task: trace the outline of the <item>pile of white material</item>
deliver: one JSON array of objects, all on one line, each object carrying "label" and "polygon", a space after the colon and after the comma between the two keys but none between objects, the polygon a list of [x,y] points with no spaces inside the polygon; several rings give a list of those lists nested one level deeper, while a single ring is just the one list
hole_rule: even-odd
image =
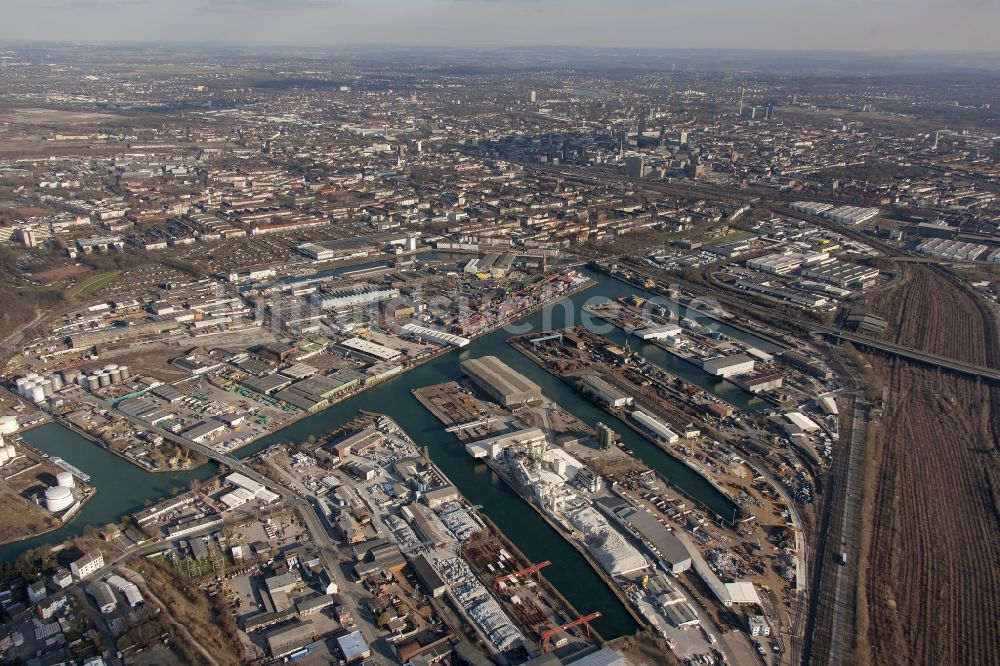
[{"label": "pile of white material", "polygon": [[612,527],[608,521],[591,506],[587,505],[580,508],[570,514],[570,520],[576,528],[583,532],[587,548],[610,575],[623,575],[646,568],[648,564],[640,552],[629,543],[624,536]]},{"label": "pile of white material", "polygon": [[422,544],[413,530],[403,519],[393,514],[389,514],[385,519],[385,523],[403,552],[406,554],[416,553],[422,548]]},{"label": "pile of white material", "polygon": [[468,615],[495,646],[502,652],[521,646],[525,640],[523,636],[486,588],[478,581],[464,561],[459,558],[449,558],[442,560],[434,560],[433,565],[439,574],[449,585],[456,599]]},{"label": "pile of white material", "polygon": [[457,541],[464,543],[472,536],[478,533],[482,530],[481,526],[459,502],[447,502],[440,509],[438,515],[441,520]]}]

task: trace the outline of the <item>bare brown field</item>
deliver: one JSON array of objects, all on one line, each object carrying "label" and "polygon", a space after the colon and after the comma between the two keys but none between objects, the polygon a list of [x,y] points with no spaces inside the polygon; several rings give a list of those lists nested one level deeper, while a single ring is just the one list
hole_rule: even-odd
[{"label": "bare brown field", "polygon": [[0,119],[14,124],[33,125],[39,125],[60,124],[71,125],[119,120],[120,116],[115,114],[92,112],[82,112],[56,109],[38,108],[25,108],[11,111],[1,116]]},{"label": "bare brown field", "polygon": [[33,279],[42,282],[55,282],[65,280],[83,275],[91,272],[85,266],[70,265],[30,275]]},{"label": "bare brown field", "polygon": [[[872,356],[870,362],[889,390],[884,419],[874,435],[875,486],[870,541],[865,547],[870,554],[862,587],[868,603],[867,642],[872,650],[859,661],[881,664],[1000,664],[1000,643],[996,639],[996,626],[1000,613],[1000,533],[991,479],[1000,479],[994,421],[1000,417],[997,388],[974,380],[896,359]],[[981,365],[996,362],[996,340],[990,315],[966,289],[926,267],[916,267],[905,284],[880,296],[882,311],[893,327],[886,335],[892,340]]]}]

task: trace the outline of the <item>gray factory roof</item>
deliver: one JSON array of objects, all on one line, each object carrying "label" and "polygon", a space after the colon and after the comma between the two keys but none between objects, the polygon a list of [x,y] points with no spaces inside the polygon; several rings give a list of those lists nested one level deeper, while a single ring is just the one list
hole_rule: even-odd
[{"label": "gray factory roof", "polygon": [[462,361],[461,366],[465,372],[476,377],[494,388],[497,392],[507,395],[522,393],[541,393],[540,387],[512,369],[495,356],[483,356],[483,357]]},{"label": "gray factory roof", "polygon": [[600,498],[595,501],[606,511],[611,512],[637,532],[657,550],[662,558],[673,566],[686,560],[690,561],[691,557],[689,552],[684,543],[668,530],[651,515],[632,506],[624,500],[617,498]]},{"label": "gray factory roof", "polygon": [[717,357],[703,361],[703,367],[707,370],[718,370],[740,365],[754,360],[746,354],[740,353],[733,355]]}]

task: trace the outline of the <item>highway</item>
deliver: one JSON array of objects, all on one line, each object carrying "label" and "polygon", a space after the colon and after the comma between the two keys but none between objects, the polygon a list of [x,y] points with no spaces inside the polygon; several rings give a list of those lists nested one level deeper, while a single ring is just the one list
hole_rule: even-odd
[{"label": "highway", "polygon": [[1000,383],[1000,370],[958,361],[950,358],[881,340],[832,328],[813,325],[812,328],[814,332],[823,334],[927,365]]}]

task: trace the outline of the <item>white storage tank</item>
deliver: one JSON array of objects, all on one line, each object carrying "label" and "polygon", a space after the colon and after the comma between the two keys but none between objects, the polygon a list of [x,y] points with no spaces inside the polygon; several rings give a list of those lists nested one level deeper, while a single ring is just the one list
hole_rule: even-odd
[{"label": "white storage tank", "polygon": [[56,476],[57,484],[60,487],[73,488],[75,485],[74,476],[68,471],[59,472]]},{"label": "white storage tank", "polygon": [[34,386],[31,390],[30,399],[36,403],[41,403],[45,401],[46,397],[43,387],[39,385],[40,386]]},{"label": "white storage tank", "polygon": [[111,376],[102,370],[97,376],[98,377],[99,385],[102,387],[108,387],[111,383]]},{"label": "white storage tank", "polygon": [[58,391],[62,389],[64,385],[62,377],[58,374],[53,374],[50,381],[51,381],[52,391]]},{"label": "white storage tank", "polygon": [[130,376],[130,370],[127,365],[123,365],[119,368],[122,380],[127,380]]},{"label": "white storage tank", "polygon": [[9,435],[15,433],[19,427],[16,416],[12,415],[0,416],[0,435]]},{"label": "white storage tank", "polygon": [[96,374],[92,374],[87,377],[87,386],[89,390],[94,391],[98,389],[100,385],[99,380],[99,376]]},{"label": "white storage tank", "polygon": [[112,384],[120,383],[121,379],[122,379],[120,369],[116,367],[110,371],[109,370]]},{"label": "white storage tank", "polygon": [[60,486],[48,488],[45,492],[46,507],[49,511],[54,513],[62,511],[72,506],[75,501],[71,488]]}]

